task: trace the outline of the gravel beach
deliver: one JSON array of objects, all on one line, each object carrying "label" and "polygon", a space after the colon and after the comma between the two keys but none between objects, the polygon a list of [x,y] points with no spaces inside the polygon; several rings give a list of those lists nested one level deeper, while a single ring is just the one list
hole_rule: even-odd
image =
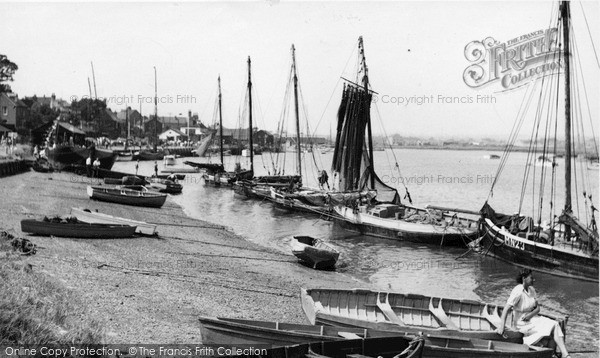
[{"label": "gravel beach", "polygon": [[[38,253],[25,259],[36,271],[46,274],[75,292],[87,306],[90,317],[105,325],[106,343],[201,343],[199,315],[307,323],[300,305],[299,294],[301,287],[369,287],[369,284],[339,273],[313,270],[298,264],[295,257],[254,244],[228,230],[225,223],[208,223],[187,217],[179,206],[169,198],[161,209],[142,208],[92,201],[87,197],[86,188],[91,179],[67,173],[38,173],[34,171],[0,179],[0,191],[4,205],[0,206],[1,229],[29,239],[38,246]],[[20,219],[68,215],[72,207],[81,207],[109,214],[158,224],[159,237],[141,237],[130,239],[76,239],[29,236],[20,231]]]}]

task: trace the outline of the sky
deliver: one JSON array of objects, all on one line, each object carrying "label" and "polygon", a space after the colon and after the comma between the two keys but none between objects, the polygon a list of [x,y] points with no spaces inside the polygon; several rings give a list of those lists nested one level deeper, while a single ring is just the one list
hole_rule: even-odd
[{"label": "sky", "polygon": [[[328,135],[334,122],[341,95],[342,78],[356,79],[357,39],[363,36],[371,88],[378,94],[372,113],[375,134],[434,137],[483,138],[505,138],[509,134],[525,92],[525,87],[506,92],[498,82],[474,89],[466,85],[462,74],[471,63],[465,57],[465,45],[491,37],[501,43],[549,27],[556,3],[547,1],[372,2],[250,2],[55,3],[0,3],[0,51],[19,66],[10,87],[21,97],[53,94],[68,101],[89,95],[88,78],[93,81],[91,66],[93,61],[97,96],[106,99],[110,109],[119,110],[128,105],[146,115],[154,113],[154,67],[157,74],[159,104],[158,115],[187,115],[188,110],[197,113],[205,124],[212,123],[219,74],[222,81],[224,126],[237,126],[247,84],[247,57],[252,57],[253,100],[257,126],[275,131],[281,113],[290,67],[290,47],[294,43],[302,98],[301,112],[306,114],[311,132]],[[594,122],[598,122],[599,72],[595,49],[600,51],[599,3],[590,1],[571,3],[573,24],[578,43],[582,72],[586,74],[586,90],[593,103],[590,112]]]}]

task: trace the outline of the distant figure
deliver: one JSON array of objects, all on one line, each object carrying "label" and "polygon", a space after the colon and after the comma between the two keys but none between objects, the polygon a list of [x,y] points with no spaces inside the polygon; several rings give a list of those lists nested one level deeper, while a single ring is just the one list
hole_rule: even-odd
[{"label": "distant figure", "polygon": [[95,176],[98,176],[98,172],[100,165],[100,163],[99,158],[96,158],[93,163],[94,173]]},{"label": "distant figure", "polygon": [[154,167],[155,177],[158,177],[158,165],[156,160],[155,163]]},{"label": "distant figure", "polygon": [[318,178],[319,184],[319,188],[324,189],[324,185],[326,184],[329,191],[330,189],[330,187],[328,183],[328,175],[326,171],[327,170],[322,170]]},{"label": "distant figure", "polygon": [[136,173],[136,177],[138,175],[139,163],[139,159],[138,159],[135,166]]},{"label": "distant figure", "polygon": [[87,176],[90,177],[91,177],[92,171],[92,161],[91,156],[87,156],[89,157],[86,160],[86,168]]},{"label": "distant figure", "polygon": [[39,149],[38,145],[35,145],[34,148],[33,154],[36,159],[39,159]]}]

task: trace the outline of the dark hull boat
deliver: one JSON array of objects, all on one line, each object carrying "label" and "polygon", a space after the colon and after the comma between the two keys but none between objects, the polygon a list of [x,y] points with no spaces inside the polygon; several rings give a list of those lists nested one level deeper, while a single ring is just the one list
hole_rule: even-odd
[{"label": "dark hull boat", "polygon": [[127,186],[110,188],[97,186],[88,186],[87,189],[88,196],[92,199],[115,203],[135,206],[154,207],[158,208],[162,207],[166,200],[167,194],[154,192],[150,191],[144,187],[134,186]]},{"label": "dark hull boat", "polygon": [[159,192],[163,193],[174,194],[178,194],[182,193],[182,185],[171,180],[167,179],[154,178],[150,177],[152,178],[148,178],[149,183],[149,187]]},{"label": "dark hull boat", "polygon": [[[501,306],[475,301],[388,292],[381,291],[361,290],[311,289],[302,289],[301,296],[303,310],[312,324],[334,325],[344,327],[360,327],[378,330],[407,332],[407,330],[418,331],[427,334],[500,341],[504,340],[516,343],[522,343],[522,333],[508,330],[502,337],[494,331],[500,324]],[[566,331],[566,318],[549,317],[558,321],[565,333]],[[512,326],[510,315],[506,326]]]},{"label": "dark hull boat", "polygon": [[46,220],[36,220],[28,219],[21,221],[21,231],[37,235],[46,236],[68,237],[75,238],[123,238],[135,236],[136,226],[126,225],[98,224],[91,224],[82,222],[78,222]]},{"label": "dark hull boat", "polygon": [[553,242],[547,242],[543,237],[543,233],[516,231],[511,233],[502,223],[510,225],[512,218],[508,216],[503,216],[505,220],[497,219],[503,215],[496,214],[491,216],[488,211],[482,227],[485,233],[480,243],[480,248],[484,253],[515,265],[558,276],[597,282],[599,281],[599,263],[597,255],[590,255],[585,247],[585,242],[579,241],[566,241],[557,239]]},{"label": "dark hull boat", "polygon": [[48,160],[53,167],[61,170],[68,166],[85,166],[87,158],[91,155],[93,159],[98,158],[100,162],[100,168],[106,170],[110,170],[116,161],[117,154],[110,150],[98,149],[94,147],[88,148],[77,148],[70,146],[59,146],[55,148],[46,148],[46,155]]},{"label": "dark hull boat", "polygon": [[[418,332],[404,332],[380,331],[360,328],[297,324],[239,319],[200,317],[203,344],[242,344],[251,345],[264,344],[276,346],[284,346],[293,344],[326,341],[339,341],[350,339],[380,337],[399,337],[403,339],[420,336]],[[424,340],[423,357],[434,358],[506,357],[515,358],[552,358],[553,350],[534,347],[513,343],[474,339],[464,339],[430,335],[422,336]]]},{"label": "dark hull boat", "polygon": [[330,245],[318,239],[313,238],[309,236],[294,236],[294,237],[291,243],[292,253],[301,261],[316,269],[329,269],[334,267],[339,257],[340,253]]},{"label": "dark hull boat", "polygon": [[[422,339],[396,335],[362,338],[359,334],[348,333],[347,339],[332,339],[324,334],[325,330],[315,326],[284,324],[276,322],[263,322],[222,319],[215,319],[200,317],[202,344],[236,344],[243,345],[263,344],[272,346],[264,356],[269,357],[303,358],[310,357],[351,357],[358,355],[357,357],[421,357],[423,352],[424,344]],[[299,328],[300,330],[292,333],[283,331],[274,326],[281,326],[287,329]],[[319,336],[316,329],[322,329],[323,333]],[[337,328],[333,328],[326,333],[331,334]],[[302,329],[307,329],[303,333]]]},{"label": "dark hull boat", "polygon": [[132,160],[149,161],[151,161],[162,160],[167,153],[159,151],[160,152],[155,152],[143,150],[133,154]]}]

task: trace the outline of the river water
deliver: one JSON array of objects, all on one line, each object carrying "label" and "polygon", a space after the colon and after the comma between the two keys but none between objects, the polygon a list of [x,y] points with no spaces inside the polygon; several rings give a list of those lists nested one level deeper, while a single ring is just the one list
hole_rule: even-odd
[{"label": "river water", "polygon": [[[336,271],[355,277],[383,290],[458,298],[478,299],[484,301],[503,304],[516,283],[515,278],[518,269],[508,264],[472,252],[458,259],[467,250],[463,248],[442,248],[370,237],[346,231],[333,222],[322,220],[317,217],[275,208],[266,202],[244,199],[229,190],[205,186],[199,174],[187,174],[182,195],[172,197],[189,216],[230,227],[235,232],[258,244],[289,253],[289,243],[293,235],[308,235],[324,239],[334,245],[341,252]],[[375,168],[383,181],[398,188],[403,197],[407,186],[414,205],[423,206],[430,204],[478,211],[487,199],[500,161],[485,158],[494,152],[421,149],[390,149],[375,152]],[[599,284],[535,273],[536,285],[543,311],[569,315],[567,345],[570,350],[597,350],[599,343]],[[518,210],[526,153],[514,153],[508,161],[489,202],[497,211],[512,214]],[[304,153],[302,159],[303,170],[309,174],[302,180],[315,187],[317,170],[325,169],[329,172],[332,153],[318,153]],[[598,199],[598,170],[585,170],[577,177],[579,188],[586,181],[593,183],[587,193]],[[255,173],[266,174],[271,163],[276,161],[275,155],[265,153],[255,157]],[[117,162],[113,170],[135,172],[134,162]],[[153,172],[154,162],[140,162],[139,174],[149,175]],[[287,174],[295,174],[294,154],[289,153],[286,164]],[[180,158],[178,166],[182,167],[185,159],[198,162],[218,162],[218,158]],[[558,213],[563,204],[564,193],[559,189],[553,201]],[[538,200],[527,199],[523,203],[523,214],[537,206]],[[558,164],[556,178],[558,188],[564,183],[563,165]],[[584,213],[583,194],[573,198],[574,207]],[[225,167],[230,170],[239,158],[226,157]],[[532,171],[539,171],[542,167],[531,167]],[[545,208],[550,205],[550,201],[544,201]],[[551,193],[548,185],[545,193]]]}]

